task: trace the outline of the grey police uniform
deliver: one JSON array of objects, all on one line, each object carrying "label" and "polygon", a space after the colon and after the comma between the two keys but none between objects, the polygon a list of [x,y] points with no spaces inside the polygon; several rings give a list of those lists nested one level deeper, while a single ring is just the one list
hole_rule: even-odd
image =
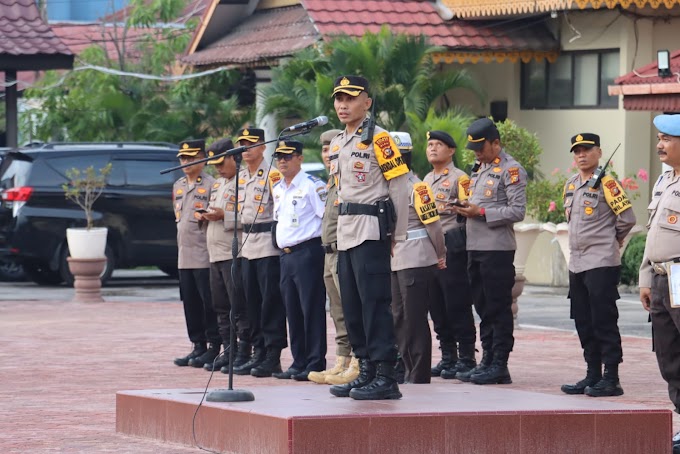
[{"label": "grey police uniform", "polygon": [[239,200],[243,232],[243,243],[242,247],[243,265],[242,274],[248,310],[248,315],[253,331],[253,341],[257,354],[261,356],[263,348],[276,353],[287,347],[285,310],[281,297],[279,285],[280,277],[279,251],[272,243],[273,210],[274,204],[271,194],[271,185],[280,180],[280,173],[274,168],[268,173],[269,165],[264,159],[255,171],[251,174],[247,167],[242,169],[239,176]]},{"label": "grey police uniform", "polygon": [[[337,236],[339,253],[338,266],[341,299],[347,328],[352,348],[357,358],[380,362],[393,362],[397,360],[392,316],[390,312],[390,238],[382,237],[379,221],[378,205],[390,199],[396,213],[396,224],[391,237],[393,241],[405,241],[407,233],[409,189],[406,165],[401,160],[400,153],[387,132],[376,126],[372,144],[361,143],[361,128],[351,135],[345,130],[331,141],[330,153],[339,157],[331,160],[330,173],[338,178],[339,212]],[[376,150],[377,140],[381,140],[381,148]]]},{"label": "grey police uniform", "polygon": [[493,162],[481,165],[479,169],[471,175],[469,202],[485,209],[485,216],[467,219],[466,230],[467,234],[468,268],[474,305],[481,319],[480,328],[480,335],[483,351],[491,352],[493,358],[507,358],[514,346],[511,290],[514,284],[515,272],[513,263],[516,244],[513,227],[514,223],[522,221],[525,215],[527,174],[522,166],[511,156],[502,151]]},{"label": "grey police uniform", "polygon": [[291,369],[301,372],[300,377],[292,376],[296,379],[305,379],[308,372],[325,370],[326,364],[325,358],[327,346],[326,331],[325,288],[323,282],[323,273],[324,253],[321,247],[321,227],[326,197],[326,188],[324,182],[300,170],[288,185],[283,178],[273,186],[274,205],[274,216],[277,221],[276,240],[280,250],[281,277],[280,282],[281,295],[285,306],[289,329],[291,351],[293,358]]},{"label": "grey police uniform", "polygon": [[440,175],[431,170],[423,180],[431,186],[441,218],[441,222],[445,237],[447,250],[446,257],[446,269],[436,271],[436,281],[430,297],[430,311],[435,331],[440,342],[442,351],[450,351],[455,354],[457,347],[468,350],[467,354],[471,353],[474,360],[474,346],[476,339],[476,332],[472,310],[472,299],[467,269],[466,230],[465,218],[457,215],[451,211],[449,203],[457,199],[461,201],[467,200],[470,182],[468,175],[450,162]]},{"label": "grey police uniform", "polygon": [[564,206],[569,226],[569,237],[570,251],[569,270],[571,311],[587,363],[601,369],[601,364],[616,365],[622,361],[621,340],[617,323],[618,315],[616,301],[619,297],[617,286],[619,282],[621,261],[618,242],[624,239],[636,223],[632,207],[619,183],[606,175],[597,189],[592,188],[577,173],[567,181],[564,188]]},{"label": "grey police uniform", "polygon": [[428,308],[428,298],[435,284],[438,259],[446,258],[446,248],[444,242],[444,235],[432,191],[428,184],[424,183],[411,172],[408,172],[408,179],[411,191],[407,221],[407,239],[395,245],[391,262],[392,311],[394,320],[397,343],[405,369],[405,381],[412,383],[429,383],[431,379],[430,365],[432,354],[432,339],[427,318]]},{"label": "grey police uniform", "polygon": [[671,264],[680,263],[680,176],[675,175],[672,169],[661,175],[654,185],[651,202],[648,207],[649,214],[648,229],[644,254],[639,274],[639,288],[651,288],[651,302],[650,313],[652,325],[653,344],[661,375],[668,384],[669,397],[675,406],[678,413],[680,410],[680,309],[671,306],[668,276],[668,268]]},{"label": "grey police uniform", "polygon": [[219,345],[221,342],[217,327],[217,317],[213,309],[209,280],[209,272],[210,264],[205,231],[199,225],[200,214],[196,210],[207,208],[214,179],[205,173],[201,173],[193,184],[189,183],[186,177],[182,177],[173,184],[173,204],[177,228],[178,264],[180,287],[180,295],[183,302],[186,322],[189,339],[195,344],[208,342]]}]

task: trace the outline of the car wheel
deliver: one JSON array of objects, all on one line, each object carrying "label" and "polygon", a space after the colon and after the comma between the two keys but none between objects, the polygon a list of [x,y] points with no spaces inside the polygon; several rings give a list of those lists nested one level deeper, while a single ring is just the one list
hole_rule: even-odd
[{"label": "car wheel", "polygon": [[159,270],[166,274],[176,280],[179,276],[178,268],[175,266],[167,265],[169,266],[158,266]]},{"label": "car wheel", "polygon": [[50,286],[62,284],[63,279],[58,271],[51,270],[46,264],[38,263],[24,263],[23,268],[24,272],[28,279],[39,285],[45,285]]},{"label": "car wheel", "polygon": [[26,278],[22,265],[15,260],[11,258],[2,258],[0,261],[0,281],[14,282],[21,281],[25,280]]},{"label": "car wheel", "polygon": [[[69,268],[67,259],[70,255],[68,247],[66,246],[62,249],[62,253],[60,261],[59,272],[63,281],[69,286],[73,286],[74,281],[74,277],[71,273]],[[104,270],[100,276],[102,286],[105,286],[107,282],[110,278],[115,268],[115,256],[111,247],[107,245],[105,251],[105,253],[107,260]]]}]

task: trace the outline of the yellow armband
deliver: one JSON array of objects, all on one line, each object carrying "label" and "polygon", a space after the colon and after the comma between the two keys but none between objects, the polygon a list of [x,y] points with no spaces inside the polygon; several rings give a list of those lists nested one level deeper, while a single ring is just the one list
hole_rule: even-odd
[{"label": "yellow armband", "polygon": [[387,132],[383,131],[375,135],[373,141],[375,155],[380,168],[386,180],[390,180],[397,177],[405,174],[409,171],[408,167],[404,162],[399,150],[392,138]]},{"label": "yellow armband", "polygon": [[433,194],[428,184],[423,182],[418,183],[414,184],[413,188],[415,197],[414,198],[414,207],[418,215],[421,222],[426,225],[441,219],[435,204]]},{"label": "yellow armband", "polygon": [[602,178],[602,184],[605,198],[607,203],[614,213],[617,215],[632,207],[631,203],[619,183],[615,179],[607,175]]}]

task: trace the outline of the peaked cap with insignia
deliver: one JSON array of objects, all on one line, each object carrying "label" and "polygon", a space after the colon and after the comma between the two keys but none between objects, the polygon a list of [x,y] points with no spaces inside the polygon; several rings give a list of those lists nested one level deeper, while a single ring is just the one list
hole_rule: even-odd
[{"label": "peaked cap with insignia", "polygon": [[[228,138],[224,138],[219,140],[212,143],[207,149],[207,153],[208,157],[212,157],[212,156],[226,152],[234,147],[232,140]],[[210,160],[206,163],[212,165],[216,165],[220,164],[225,160],[225,155],[216,159]]]},{"label": "peaked cap with insignia", "polygon": [[413,147],[411,136],[408,132],[395,131],[390,133],[395,143],[398,147],[402,154],[411,152]]},{"label": "peaked cap with insignia", "polygon": [[184,156],[188,156],[193,157],[202,152],[205,152],[205,141],[202,139],[198,139],[196,140],[187,140],[180,142],[177,157]]},{"label": "peaked cap with insignia", "polygon": [[301,142],[294,140],[288,140],[284,141],[279,142],[275,151],[275,154],[288,154],[297,153],[302,154],[303,150],[303,145]]},{"label": "peaked cap with insignia", "polygon": [[597,134],[589,133],[583,133],[575,135],[571,139],[571,145],[570,152],[573,152],[575,147],[581,146],[585,147],[589,149],[595,146],[600,146],[600,138]]},{"label": "peaked cap with insignia", "polygon": [[333,93],[332,94],[333,98],[338,93],[345,93],[354,97],[359,96],[363,92],[369,93],[369,83],[364,77],[358,76],[340,76],[335,80]]},{"label": "peaked cap with insignia", "polygon": [[265,133],[263,129],[251,128],[245,128],[238,131],[238,138],[235,140],[238,142],[244,140],[254,143],[260,141],[265,142]]},{"label": "peaked cap with insignia", "polygon": [[492,142],[497,139],[500,139],[500,135],[496,126],[492,120],[488,118],[482,118],[473,122],[467,129],[467,138],[468,142],[466,148],[474,151],[478,151],[482,149],[486,141]]}]

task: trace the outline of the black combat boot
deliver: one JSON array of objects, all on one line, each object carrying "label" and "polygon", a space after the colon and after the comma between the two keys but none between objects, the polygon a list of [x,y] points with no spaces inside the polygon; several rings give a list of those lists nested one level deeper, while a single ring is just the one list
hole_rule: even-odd
[{"label": "black combat boot", "polygon": [[367,359],[359,359],[359,374],[356,379],[348,383],[340,385],[335,385],[330,387],[330,393],[337,397],[349,397],[351,389],[362,387],[370,383],[375,378],[376,374],[375,365]]},{"label": "black combat boot", "polygon": [[377,363],[376,377],[370,383],[362,387],[357,387],[352,389],[348,395],[355,400],[381,400],[400,399],[402,396],[397,383],[394,363],[381,361]]},{"label": "black combat boot", "polygon": [[609,365],[605,365],[603,377],[594,385],[586,387],[583,394],[594,397],[622,396],[624,393],[619,381],[618,370],[618,364],[611,364]]},{"label": "black combat boot", "polygon": [[252,354],[252,346],[249,342],[243,341],[239,341],[237,349],[235,353],[234,362],[234,368],[239,367],[251,360]]},{"label": "black combat boot", "polygon": [[602,379],[602,364],[599,362],[595,362],[591,363],[588,363],[586,377],[574,384],[565,384],[561,386],[561,391],[567,394],[584,394],[586,387],[593,386]]},{"label": "black combat boot", "polygon": [[193,343],[193,349],[191,353],[184,357],[174,359],[174,364],[181,367],[189,366],[189,361],[192,359],[200,356],[206,352],[206,344],[203,342]]},{"label": "black combat boot", "polygon": [[250,374],[255,377],[271,377],[273,373],[281,373],[282,371],[280,359],[281,349],[269,348],[266,353],[266,356],[264,360],[261,364],[257,366],[252,368]]},{"label": "black combat boot", "polygon": [[459,344],[458,353],[458,359],[453,369],[446,369],[441,372],[441,378],[446,379],[454,379],[459,372],[463,373],[474,369],[477,365],[475,357],[475,344]]},{"label": "black combat boot", "polygon": [[264,360],[266,355],[266,351],[264,348],[260,348],[256,347],[251,358],[245,363],[238,367],[234,366],[233,371],[234,375],[250,375],[252,369],[260,365]]},{"label": "black combat boot", "polygon": [[459,372],[456,374],[456,378],[464,382],[471,382],[471,376],[475,374],[480,374],[484,372],[488,367],[490,367],[493,360],[493,352],[490,350],[484,350],[482,358],[480,362],[477,366],[470,370],[463,372]]},{"label": "black combat boot", "polygon": [[217,343],[209,343],[207,351],[201,355],[197,357],[190,359],[188,365],[192,367],[198,368],[202,368],[207,363],[212,364],[215,359],[219,356],[221,348],[221,344]]},{"label": "black combat boot", "polygon": [[480,373],[475,373],[471,375],[470,380],[473,383],[482,385],[487,384],[511,384],[512,382],[507,365],[509,353],[503,352],[495,352],[493,360],[490,366]]},{"label": "black combat boot", "polygon": [[225,343],[224,347],[223,352],[217,359],[212,362],[206,362],[203,367],[206,371],[220,371],[224,367],[228,368],[229,360],[229,345]]},{"label": "black combat boot", "polygon": [[442,370],[455,368],[457,360],[457,354],[456,347],[455,343],[442,343],[440,346],[442,357],[441,361],[435,366],[431,368],[431,376],[440,376]]}]

